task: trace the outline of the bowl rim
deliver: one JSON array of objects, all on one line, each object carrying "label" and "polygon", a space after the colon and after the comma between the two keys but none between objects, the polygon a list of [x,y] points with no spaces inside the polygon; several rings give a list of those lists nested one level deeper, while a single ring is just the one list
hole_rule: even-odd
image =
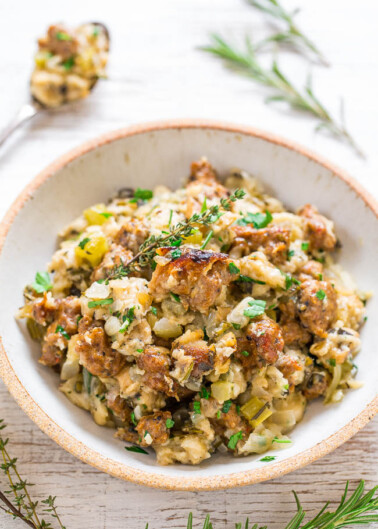
[{"label": "bowl rim", "polygon": [[[135,483],[161,489],[194,491],[217,490],[249,485],[276,478],[303,467],[311,463],[334,450],[354,435],[371,420],[378,411],[378,395],[355,417],[339,430],[320,443],[304,451],[285,460],[270,464],[260,469],[248,470],[225,475],[188,477],[184,476],[168,476],[135,468],[115,461],[86,446],[53,421],[47,414],[32,398],[21,383],[8,358],[0,335],[0,376],[11,394],[22,409],[42,431],[68,452],[88,464],[115,477]],[[151,132],[173,129],[205,129],[235,133],[258,138],[293,151],[326,168],[343,181],[359,196],[378,218],[378,202],[356,181],[345,172],[322,157],[296,143],[271,133],[247,126],[212,120],[192,119],[179,119],[144,123],[109,132],[88,141],[58,158],[38,174],[21,192],[10,207],[0,223],[0,253],[1,253],[9,230],[18,213],[36,190],[59,170],[77,158],[104,145],[123,138]]]}]

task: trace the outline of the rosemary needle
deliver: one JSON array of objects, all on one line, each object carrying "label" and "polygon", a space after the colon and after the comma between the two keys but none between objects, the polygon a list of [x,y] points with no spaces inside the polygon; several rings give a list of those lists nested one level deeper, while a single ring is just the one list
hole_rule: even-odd
[{"label": "rosemary needle", "polygon": [[287,11],[278,0],[248,0],[249,4],[261,11],[268,14],[277,20],[283,22],[286,26],[286,30],[277,33],[263,40],[259,45],[259,47],[270,42],[284,43],[291,44],[298,47],[303,47],[309,49],[325,67],[330,65],[324,56],[314,43],[301,31],[294,21],[294,17],[300,10],[296,9],[292,12]]},{"label": "rosemary needle", "polygon": [[271,89],[273,94],[265,100],[266,103],[281,102],[288,104],[292,109],[299,110],[313,116],[319,121],[315,129],[317,131],[325,130],[334,137],[349,144],[359,156],[364,157],[363,153],[346,128],[342,112],[339,120],[335,119],[315,95],[312,88],[311,77],[309,77],[306,84],[301,90],[297,88],[293,84],[283,72],[276,61],[274,60],[269,68],[265,68],[260,62],[256,54],[257,45],[253,45],[247,37],[244,51],[240,51],[217,35],[212,35],[212,45],[200,48],[204,51],[223,59],[230,68],[249,77],[256,82]]}]

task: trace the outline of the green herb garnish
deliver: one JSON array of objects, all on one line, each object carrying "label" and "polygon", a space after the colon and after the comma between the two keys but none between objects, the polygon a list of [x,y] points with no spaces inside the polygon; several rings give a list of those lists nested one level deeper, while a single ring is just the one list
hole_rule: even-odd
[{"label": "green herb garnish", "polygon": [[248,357],[249,356],[249,352],[245,350],[240,353],[245,357]]},{"label": "green herb garnish", "polygon": [[172,292],[170,292],[170,297],[171,295],[172,299],[178,303],[182,302],[181,301],[179,295],[176,294]]},{"label": "green herb garnish", "polygon": [[333,359],[329,359],[328,362],[332,367],[335,367],[336,365],[336,360],[332,358]]},{"label": "green herb garnish", "polygon": [[265,462],[269,462],[275,460],[277,456],[266,456],[262,458],[258,461]]},{"label": "green herb garnish", "polygon": [[206,196],[205,198],[202,205],[201,210],[201,214],[205,213],[207,209],[207,201]]},{"label": "green herb garnish", "polygon": [[153,198],[153,192],[152,190],[137,188],[134,193],[134,199],[139,200],[149,200]]},{"label": "green herb garnish", "polygon": [[169,216],[168,227],[172,226],[171,225],[173,213],[173,211],[171,208]]},{"label": "green herb garnish", "polygon": [[242,430],[231,436],[228,443],[228,448],[232,449],[230,450],[235,450],[237,444],[239,440],[240,440],[244,437],[243,436]]},{"label": "green herb garnish", "polygon": [[289,290],[289,289],[293,284],[297,285],[301,285],[301,282],[295,278],[288,274],[285,274],[285,290]]},{"label": "green herb garnish", "polygon": [[201,414],[201,405],[199,401],[194,401],[193,404],[193,409],[195,414]]},{"label": "green herb garnish", "polygon": [[113,213],[109,212],[99,212],[101,213],[99,214],[107,219],[111,217],[112,215],[113,217]]},{"label": "green herb garnish", "polygon": [[262,285],[263,285],[267,284],[263,281],[258,280],[251,278],[251,277],[240,274],[237,280],[237,282],[241,282],[254,283]]},{"label": "green herb garnish", "polygon": [[244,310],[243,313],[246,317],[251,318],[251,319],[261,315],[265,312],[266,305],[266,301],[264,300],[253,300],[248,302],[249,307]]},{"label": "green herb garnish", "polygon": [[154,314],[156,317],[157,313],[157,308],[152,306],[151,306],[150,310],[152,314]]},{"label": "green herb garnish", "polygon": [[80,247],[83,251],[86,245],[90,240],[91,239],[87,237],[83,239],[78,243],[79,248]]},{"label": "green herb garnish", "polygon": [[57,40],[64,41],[71,41],[73,40],[71,36],[68,34],[64,32],[57,32],[55,35],[57,39]]},{"label": "green herb garnish", "polygon": [[309,242],[302,242],[301,247],[301,248],[303,251],[307,251],[309,248]]},{"label": "green herb garnish", "polygon": [[135,414],[133,411],[131,414],[131,420],[134,425],[137,425],[137,422],[135,418]]},{"label": "green herb garnish", "polygon": [[172,259],[174,259],[174,260],[180,257],[181,257],[182,253],[183,252],[179,249],[176,249],[172,251],[171,254]]},{"label": "green herb garnish", "polygon": [[65,70],[71,70],[75,63],[74,57],[70,57],[70,58],[62,62],[62,66],[63,66]]},{"label": "green herb garnish", "polygon": [[106,298],[108,299],[104,299],[92,301],[88,302],[88,307],[90,308],[94,308],[100,306],[109,305],[113,303],[114,302],[113,298]]},{"label": "green herb garnish", "polygon": [[55,333],[59,333],[65,338],[68,340],[70,340],[70,336],[66,331],[61,325],[57,325]]},{"label": "green herb garnish", "polygon": [[320,289],[315,293],[316,297],[320,300],[324,300],[326,298],[326,294],[324,290]]},{"label": "green herb garnish", "polygon": [[128,451],[138,453],[147,454],[148,456],[148,452],[146,451],[142,448],[136,445],[131,445],[133,446],[126,447],[124,448]]},{"label": "green herb garnish", "polygon": [[239,330],[241,327],[241,325],[240,324],[232,323],[232,325],[235,330]]},{"label": "green herb garnish", "polygon": [[246,226],[252,224],[255,229],[260,229],[265,227],[271,222],[273,218],[270,212],[266,209],[265,213],[248,213],[237,220],[236,224],[240,226]]},{"label": "green herb garnish", "polygon": [[213,230],[210,230],[210,231],[205,239],[205,240],[201,246],[201,250],[205,249],[207,245],[211,239],[213,235]]},{"label": "green herb garnish", "polygon": [[240,270],[233,262],[230,262],[229,265],[229,270],[231,274],[237,274],[241,271]]},{"label": "green herb garnish", "polygon": [[202,386],[199,393],[201,398],[208,399],[209,399],[210,395],[210,394],[206,387]]},{"label": "green herb garnish", "polygon": [[168,418],[166,421],[166,428],[169,429],[173,427],[175,423],[171,418]]},{"label": "green herb garnish", "polygon": [[35,278],[34,282],[31,286],[35,292],[40,293],[51,290],[53,286],[52,282],[48,273],[49,272],[37,272]]},{"label": "green herb garnish", "polygon": [[132,322],[135,318],[135,306],[131,307],[132,308],[127,309],[126,314],[124,314],[122,320],[123,322],[119,330],[120,333],[125,333],[128,329]]},{"label": "green herb garnish", "polygon": [[228,413],[232,405],[232,403],[231,398],[223,403],[222,410],[223,413]]},{"label": "green herb garnish", "polygon": [[272,440],[272,444],[273,442],[282,444],[288,444],[292,443],[292,441],[288,439],[279,439],[278,437],[274,437],[273,441]]},{"label": "green herb garnish", "polygon": [[288,253],[288,260],[289,262],[294,255],[295,255],[295,251],[293,250],[289,250]]}]

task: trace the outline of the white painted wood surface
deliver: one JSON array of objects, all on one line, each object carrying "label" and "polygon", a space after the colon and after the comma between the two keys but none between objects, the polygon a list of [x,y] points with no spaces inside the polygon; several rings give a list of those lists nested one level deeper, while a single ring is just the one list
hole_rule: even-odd
[{"label": "white painted wood surface", "polygon": [[[324,52],[332,64],[330,69],[312,67],[315,87],[320,97],[336,114],[340,94],[345,98],[348,125],[368,156],[367,162],[359,159],[344,145],[312,132],[312,120],[287,112],[281,113],[263,104],[264,92],[249,81],[231,74],[216,61],[197,50],[199,46],[207,43],[208,32],[217,31],[237,40],[247,32],[259,39],[268,28],[262,16],[240,0],[117,0],[48,2],[44,0],[14,0],[0,3],[0,128],[9,120],[27,95],[27,85],[35,39],[50,22],[62,20],[73,23],[89,20],[102,20],[109,26],[113,39],[108,81],[101,82],[88,100],[53,113],[41,115],[17,133],[0,152],[0,212],[1,216],[25,184],[52,160],[78,144],[103,132],[138,122],[181,117],[198,117],[233,121],[269,130],[299,142],[322,154],[347,170],[374,194],[378,194],[378,151],[376,147],[378,115],[377,91],[378,5],[374,0],[366,0],[358,5],[350,0],[307,0],[297,20]],[[184,528],[188,512],[192,510],[197,521],[210,513],[217,529],[232,528],[234,521],[249,518],[274,528],[282,527],[294,511],[294,503],[289,491],[296,489],[309,512],[317,510],[325,500],[339,500],[344,481],[364,478],[370,486],[378,480],[378,420],[374,421],[345,445],[316,463],[280,479],[247,488],[211,493],[192,493],[156,491],[116,480],[81,463],[54,444],[24,415],[0,382],[0,414],[9,424],[12,453],[19,458],[21,471],[35,484],[34,493],[39,497],[56,494],[67,529],[141,529],[147,520],[154,529]],[[309,68],[300,58],[285,53],[282,62],[297,83],[303,83]],[[0,529],[24,526],[0,515]],[[300,4],[299,0],[286,0],[286,5],[293,7]]]}]

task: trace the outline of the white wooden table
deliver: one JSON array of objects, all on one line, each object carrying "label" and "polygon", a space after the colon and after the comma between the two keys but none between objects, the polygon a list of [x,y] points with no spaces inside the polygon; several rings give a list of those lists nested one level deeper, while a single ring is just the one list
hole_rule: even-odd
[{"label": "white wooden table", "polygon": [[[231,74],[212,58],[198,51],[199,46],[207,43],[207,33],[216,31],[240,40],[246,31],[259,38],[264,32],[263,17],[240,0],[127,0],[47,2],[43,0],[13,0],[0,3],[0,127],[5,124],[25,98],[35,39],[50,22],[63,20],[73,24],[88,20],[104,21],[110,28],[113,40],[109,80],[99,83],[90,99],[71,108],[40,116],[16,134],[0,153],[0,215],[4,212],[25,184],[40,170],[59,155],[95,135],[130,124],[164,118],[195,117],[219,119],[242,123],[269,130],[299,142],[322,154],[347,170],[374,194],[378,194],[378,151],[377,147],[378,101],[377,95],[378,5],[375,0],[366,0],[358,5],[350,0],[306,0],[298,20],[332,62],[332,69],[312,68],[316,90],[332,111],[337,112],[340,94],[345,97],[348,126],[368,155],[367,161],[360,160],[345,146],[325,137],[312,133],[312,121],[289,112],[281,113],[261,103],[265,92],[248,81]],[[290,491],[296,489],[309,512],[318,509],[324,500],[339,500],[344,481],[364,478],[368,485],[376,484],[378,476],[378,420],[374,421],[345,445],[316,463],[280,479],[247,488],[211,493],[166,492],[149,489],[116,480],[85,465],[61,449],[42,433],[21,411],[0,382],[0,415],[9,423],[12,451],[19,459],[22,471],[35,485],[35,496],[56,495],[67,529],[141,529],[147,521],[153,529],[184,528],[188,512],[193,509],[197,521],[210,512],[216,529],[231,528],[236,520],[244,520],[247,515],[256,522],[267,524],[272,528],[281,527],[294,511],[294,503]],[[309,67],[295,56],[285,55],[281,62],[299,84],[304,81]],[[9,520],[0,514],[0,529],[24,526],[20,522]],[[285,0],[290,7],[300,5],[299,1]]]}]

